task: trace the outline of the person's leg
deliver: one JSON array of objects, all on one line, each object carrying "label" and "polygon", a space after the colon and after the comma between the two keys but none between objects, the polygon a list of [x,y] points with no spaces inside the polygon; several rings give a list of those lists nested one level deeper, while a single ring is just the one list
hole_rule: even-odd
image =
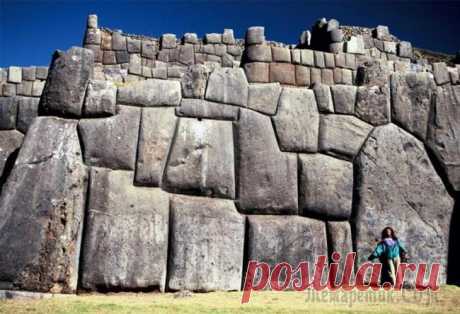
[{"label": "person's leg", "polygon": [[395,285],[396,279],[395,264],[393,259],[387,259],[388,267],[389,277],[390,275],[392,285]]},{"label": "person's leg", "polygon": [[395,275],[396,273],[395,279],[396,279],[395,283],[398,282],[402,280],[402,274],[399,274],[398,271],[401,261],[400,263],[400,258],[398,255],[397,257],[393,259],[393,261],[395,269]]}]

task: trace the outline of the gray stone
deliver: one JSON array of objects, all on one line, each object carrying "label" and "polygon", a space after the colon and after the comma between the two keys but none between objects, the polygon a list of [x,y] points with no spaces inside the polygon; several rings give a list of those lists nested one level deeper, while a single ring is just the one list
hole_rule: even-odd
[{"label": "gray stone", "polygon": [[24,97],[20,97],[18,103],[18,111],[16,127],[20,132],[26,133],[29,127],[33,121],[38,115],[39,100],[38,98]]},{"label": "gray stone", "polygon": [[28,96],[32,96],[33,81],[22,81],[22,83],[16,85],[16,93],[17,95]]},{"label": "gray stone", "polygon": [[270,78],[270,82],[279,82],[280,84],[289,85],[294,85],[296,84],[295,77],[295,65],[288,63],[270,63],[270,72],[269,76]]},{"label": "gray stone", "polygon": [[88,28],[86,31],[84,39],[84,44],[87,45],[100,45],[102,41],[102,37],[101,32],[99,29],[94,29]]},{"label": "gray stone", "polygon": [[248,81],[252,83],[268,83],[269,81],[269,63],[257,62],[251,62],[253,63],[248,63],[244,64],[244,70]]},{"label": "gray stone", "polygon": [[49,74],[46,83],[40,102],[40,107],[45,113],[66,116],[81,116],[84,98],[87,85],[93,74],[94,57],[92,51],[87,49],[76,47],[71,47],[67,52],[57,51],[54,53]]},{"label": "gray stone", "polygon": [[176,106],[180,104],[181,96],[181,85],[179,81],[171,81],[156,79],[148,79],[148,80],[126,84],[118,88],[117,101],[120,104],[149,107],[154,106]]},{"label": "gray stone", "polygon": [[130,59],[130,57],[129,53],[125,50],[120,50],[122,51],[116,51],[115,54],[116,59],[116,63],[121,64],[125,63],[129,63]]},{"label": "gray stone", "polygon": [[0,97],[0,130],[15,129],[16,127],[18,101],[19,97]]},{"label": "gray stone", "polygon": [[224,29],[224,31],[222,35],[222,42],[225,44],[231,44],[231,45],[235,44],[236,41],[235,41],[233,29]]},{"label": "gray stone", "polygon": [[158,287],[163,291],[165,287],[168,244],[169,196],[158,188],[133,187],[133,173],[126,171],[115,171],[108,169],[92,168],[90,190],[83,248],[81,282],[83,288],[92,290],[103,289],[134,289]]},{"label": "gray stone", "polygon": [[161,37],[161,49],[167,49],[176,48],[177,44],[176,34],[163,34]]},{"label": "gray stone", "polygon": [[433,63],[433,73],[436,84],[440,85],[445,84],[450,82],[450,79],[447,66],[444,62],[436,62],[438,63]]},{"label": "gray stone", "polygon": [[321,69],[321,81],[323,84],[330,85],[334,85],[333,70],[331,69]]},{"label": "gray stone", "polygon": [[16,94],[16,88],[17,84],[9,83],[3,85],[3,96],[10,97],[15,96]]},{"label": "gray stone", "polygon": [[335,283],[340,285],[343,274],[343,269],[342,264],[345,258],[348,253],[353,252],[352,233],[350,223],[347,221],[327,221],[326,225],[328,240],[329,252],[331,253],[336,252],[340,254],[339,268],[336,277]]},{"label": "gray stone", "polygon": [[240,68],[221,68],[219,69],[215,69],[211,74],[208,81],[205,98],[212,101],[236,105],[245,107],[247,105],[248,91],[248,82],[243,70]]},{"label": "gray stone", "polygon": [[232,201],[200,197],[174,196],[171,200],[171,218],[170,253],[168,267],[168,288],[172,290],[212,291],[217,290],[240,290],[242,278],[245,224],[244,216],[239,215]]},{"label": "gray stone", "polygon": [[212,102],[200,99],[187,99],[183,98],[180,106],[176,108],[176,112],[175,110],[177,116],[185,117],[200,118],[200,119],[205,118],[220,120],[237,120],[239,113],[239,107],[235,106]]},{"label": "gray stone", "polygon": [[329,34],[330,40],[334,43],[338,43],[343,41],[344,37],[343,31],[340,29],[334,29],[329,32]]},{"label": "gray stone", "polygon": [[222,43],[222,34],[216,33],[207,33],[206,35],[205,33],[205,38],[204,38],[206,43],[211,44],[217,44]]},{"label": "gray stone", "polygon": [[209,76],[209,72],[207,68],[203,65],[193,65],[188,68],[181,80],[182,94],[183,97],[194,98],[204,98],[207,82]]},{"label": "gray stone", "polygon": [[329,86],[324,84],[315,84],[313,88],[313,90],[315,94],[316,102],[318,106],[318,110],[321,112],[329,113],[333,113],[334,111],[334,107],[331,90]]},{"label": "gray stone", "polygon": [[13,83],[21,83],[22,79],[22,71],[21,67],[14,66],[10,66],[8,69],[8,82]]},{"label": "gray stone", "polygon": [[434,153],[447,175],[447,179],[455,191],[460,191],[460,132],[460,86],[451,86],[447,85],[442,87],[438,87],[434,99],[432,114],[428,126],[428,132],[426,144]]},{"label": "gray stone", "polygon": [[357,99],[355,111],[357,117],[361,118],[364,121],[373,125],[380,125],[385,124],[390,122],[391,116],[390,94],[390,90],[389,86],[385,86],[381,87],[377,86],[360,86],[357,91]]},{"label": "gray stone", "polygon": [[354,86],[344,85],[331,85],[331,90],[333,98],[334,105],[334,109],[336,113],[349,114],[354,114],[355,108],[357,89],[358,88]]},{"label": "gray stone", "polygon": [[328,68],[334,69],[335,67],[335,58],[334,54],[330,53],[324,53],[325,67]]},{"label": "gray stone", "polygon": [[167,190],[176,193],[194,194],[235,199],[235,178],[233,132],[232,123],[227,121],[207,120],[201,120],[186,118],[180,118],[178,122],[175,138],[171,146],[162,183],[162,187]]},{"label": "gray stone", "polygon": [[198,37],[196,33],[185,33],[183,37],[183,39],[184,43],[197,44],[198,44]]},{"label": "gray stone", "polygon": [[16,130],[7,130],[3,131],[0,131],[0,176],[2,176],[6,166],[8,162],[14,162],[14,160],[9,161],[8,159],[13,156],[13,155],[20,147],[23,141],[23,137],[24,137],[22,133]]},{"label": "gray stone", "polygon": [[340,24],[339,23],[336,19],[330,19],[327,23],[326,30],[329,32],[335,29],[338,29]]},{"label": "gray stone", "polygon": [[315,86],[319,84],[322,84],[321,75],[321,69],[317,68],[310,68],[310,80],[312,85]]},{"label": "gray stone", "polygon": [[247,57],[248,61],[253,62],[271,62],[272,60],[272,49],[273,48],[268,45],[263,44],[259,45],[254,45],[248,46],[245,50]]},{"label": "gray stone", "polygon": [[23,67],[22,70],[22,80],[30,81],[34,81],[36,78],[36,68],[32,66],[30,67]]},{"label": "gray stone", "polygon": [[374,31],[374,37],[376,37],[378,39],[384,40],[388,39],[390,35],[388,26],[386,26],[380,25],[376,27]]},{"label": "gray stone", "polygon": [[109,51],[104,51],[103,54],[103,58],[102,63],[105,65],[113,65],[117,64],[116,53],[116,52],[111,50]]},{"label": "gray stone", "polygon": [[84,112],[85,116],[93,116],[114,115],[116,112],[116,103],[117,87],[113,82],[109,81],[94,80],[90,80],[88,84],[85,101],[84,108]]},{"label": "gray stone", "polygon": [[438,262],[442,265],[439,282],[444,283],[446,279],[446,274],[449,228],[450,220],[454,203],[432,165],[421,142],[406,132],[392,124],[376,127],[355,160],[357,172],[357,180],[356,184],[358,196],[356,216],[356,245],[358,256],[358,265],[365,261],[375,247],[374,239],[379,236],[382,229],[387,226],[392,226],[397,232],[399,240],[405,242],[412,263],[430,263]]},{"label": "gray stone", "polygon": [[127,37],[127,51],[130,53],[140,53],[141,51],[141,40],[130,37]]},{"label": "gray stone", "polygon": [[130,54],[130,60],[129,64],[128,73],[137,75],[141,75],[142,73],[142,66],[141,62],[142,60],[140,56],[136,54]]},{"label": "gray stone", "polygon": [[141,45],[141,53],[142,57],[148,58],[150,59],[154,59],[157,51],[157,43],[153,41],[146,40],[142,40]]},{"label": "gray stone", "polygon": [[[318,255],[323,255],[327,256],[327,243],[325,222],[305,217],[293,216],[251,215],[247,217],[248,223],[248,233],[247,237],[248,255],[248,260],[253,260],[268,263],[272,269],[277,263],[286,262],[296,268],[300,262],[308,262],[310,266],[315,264]],[[309,278],[313,278],[313,271],[314,267],[309,267]],[[256,283],[260,278],[260,272],[257,272],[255,278]],[[284,275],[281,275],[279,279],[284,280]]]},{"label": "gray stone", "polygon": [[395,42],[385,41],[383,42],[384,46],[384,51],[391,54],[396,54],[397,50],[396,44]]},{"label": "gray stone", "polygon": [[98,19],[97,15],[93,14],[89,15],[88,14],[87,21],[87,28],[98,28]]},{"label": "gray stone", "polygon": [[279,83],[271,83],[267,84],[249,84],[248,103],[248,108],[270,115],[274,115],[277,111],[278,103],[281,91],[281,87]]},{"label": "gray stone", "polygon": [[357,85],[366,85],[385,86],[389,84],[390,71],[387,62],[382,60],[373,60],[369,62],[366,62],[358,67],[356,81]]},{"label": "gray stone", "polygon": [[305,49],[301,49],[301,64],[303,65],[310,66],[314,66],[315,64],[313,51],[311,50]]},{"label": "gray stone", "polygon": [[297,64],[301,64],[301,50],[299,49],[291,49],[291,57],[292,63]]},{"label": "gray stone", "polygon": [[1,284],[9,289],[29,290],[39,292],[76,293],[81,235],[83,223],[87,177],[87,172],[82,160],[82,154],[78,137],[76,121],[50,117],[38,117],[30,127],[11,173],[3,187],[0,203],[0,250],[6,254],[0,254],[0,272]]},{"label": "gray stone", "polygon": [[412,47],[410,42],[404,41],[402,41],[398,43],[398,55],[401,57],[408,58],[412,58]]},{"label": "gray stone", "polygon": [[239,180],[239,197],[238,201],[239,209],[247,213],[282,214],[297,214],[298,205],[297,196],[297,159],[295,155],[280,152],[270,118],[253,111],[241,109],[237,132],[239,149],[237,153]]},{"label": "gray stone", "polygon": [[345,43],[345,51],[348,53],[360,54],[364,54],[365,53],[364,46],[364,41],[362,36],[351,36],[349,40]]},{"label": "gray stone", "polygon": [[116,51],[119,50],[127,50],[127,48],[126,37],[124,36],[119,32],[113,32],[112,35],[112,49]]},{"label": "gray stone", "polygon": [[139,144],[137,152],[137,157],[135,181],[137,185],[151,186],[160,187],[163,175],[163,171],[176,126],[176,118],[174,112],[174,108],[143,108],[141,122],[139,137]]},{"label": "gray stone", "polygon": [[272,117],[280,148],[282,151],[297,152],[316,152],[318,148],[319,115],[313,91],[309,89],[291,88],[283,88],[279,101],[279,105],[276,116]]},{"label": "gray stone", "polygon": [[245,43],[246,45],[259,44],[263,44],[265,41],[264,31],[264,27],[258,26],[252,26],[254,27],[249,27],[246,33],[246,38]]},{"label": "gray stone", "polygon": [[350,219],[352,208],[353,180],[353,167],[352,163],[322,154],[299,154],[299,173],[300,185],[299,210],[302,215],[320,217],[323,219]]},{"label": "gray stone", "polygon": [[392,119],[400,124],[405,129],[423,140],[426,139],[427,129],[433,96],[436,90],[436,86],[430,74],[426,73],[410,73],[404,74],[396,73],[391,76],[391,91],[393,108],[392,109]]},{"label": "gray stone", "polygon": [[351,161],[359,151],[362,145],[366,139],[369,133],[372,129],[372,126],[362,121],[355,117],[346,115],[338,115],[331,114],[327,115],[321,115],[320,123],[319,142],[319,150],[328,154],[344,158]]},{"label": "gray stone", "polygon": [[135,165],[140,115],[140,109],[138,108],[119,106],[117,115],[108,118],[86,119],[80,120],[78,128],[80,133],[84,149],[84,157],[86,165],[116,169],[134,170]]},{"label": "gray stone", "polygon": [[295,75],[296,85],[299,86],[305,86],[309,87],[311,83],[310,76],[311,76],[310,69],[309,67],[304,66],[300,65],[296,65],[295,68]]},{"label": "gray stone", "polygon": [[47,80],[46,79],[48,75],[48,68],[46,67],[36,67],[36,79],[45,80]]},{"label": "gray stone", "polygon": [[324,68],[325,66],[324,53],[321,51],[314,51],[314,58],[315,66],[318,68]]},{"label": "gray stone", "polygon": [[272,49],[272,53],[273,61],[276,62],[286,62],[290,63],[291,61],[291,54],[289,49],[284,47],[280,47],[272,46],[271,49]]}]

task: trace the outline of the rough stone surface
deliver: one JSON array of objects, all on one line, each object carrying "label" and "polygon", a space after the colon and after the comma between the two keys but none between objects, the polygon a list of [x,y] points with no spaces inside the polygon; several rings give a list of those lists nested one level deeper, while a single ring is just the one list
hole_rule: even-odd
[{"label": "rough stone surface", "polygon": [[[377,127],[372,133],[355,161],[357,169],[357,180],[356,184],[358,196],[356,223],[356,240],[359,263],[364,261],[372,251],[375,245],[373,238],[379,235],[382,229],[387,226],[391,226],[398,231],[398,237],[405,242],[412,263],[428,263],[439,262],[443,265],[447,265],[447,258],[449,226],[454,203],[432,165],[421,142],[409,134],[392,124]],[[446,278],[445,267],[440,272],[440,283],[445,282]]]},{"label": "rough stone surface", "polygon": [[174,141],[171,147],[165,170],[162,186],[167,190],[177,193],[194,194],[235,199],[235,185],[233,135],[232,123],[227,121],[205,120],[200,121],[196,119],[184,118],[180,118],[178,124]]},{"label": "rough stone surface", "polygon": [[441,62],[436,62],[438,63],[433,63],[433,73],[436,84],[441,85],[450,82],[450,79],[447,67],[445,63]]},{"label": "rough stone surface", "polygon": [[140,117],[140,109],[128,107],[120,106],[117,115],[107,118],[85,119],[80,120],[78,129],[80,133],[84,149],[84,157],[86,165],[116,169],[134,170],[135,165],[136,154]]},{"label": "rough stone surface", "polygon": [[352,163],[322,154],[299,154],[300,189],[299,210],[302,214],[307,216],[311,215],[315,217],[326,217],[330,219],[349,219],[351,214],[352,206],[353,182],[353,168]]},{"label": "rough stone surface", "polygon": [[181,105],[175,109],[176,115],[181,117],[202,118],[207,118],[221,120],[237,120],[239,115],[239,107],[235,106],[212,102],[201,99],[187,99],[185,98],[181,100]]},{"label": "rough stone surface", "polygon": [[28,290],[42,292],[71,293],[76,291],[77,282],[80,245],[87,180],[87,172],[83,162],[77,131],[77,122],[51,117],[40,117],[35,120],[28,132],[11,173],[3,187],[0,203],[0,251],[0,284],[8,289]]},{"label": "rough stone surface", "polygon": [[357,89],[358,88],[354,86],[344,85],[332,85],[331,88],[334,104],[334,109],[336,113],[349,114],[354,114],[355,108]]},{"label": "rough stone surface", "polygon": [[18,98],[14,97],[0,97],[0,130],[4,130],[13,129],[16,127],[17,114],[18,108]]},{"label": "rough stone surface", "polygon": [[171,200],[171,215],[170,256],[168,268],[168,289],[175,290],[211,291],[218,290],[240,290],[242,275],[245,225],[244,218],[237,211],[232,201],[198,197],[174,196]]},{"label": "rough stone surface", "polygon": [[330,115],[321,115],[320,123],[319,142],[319,150],[328,154],[344,158],[348,160],[352,160],[356,154],[357,154],[372,128],[372,126],[364,122],[353,116],[328,114]]},{"label": "rough stone surface", "polygon": [[236,105],[245,107],[247,105],[248,89],[248,82],[243,70],[240,68],[223,68],[219,69],[215,69],[210,75],[206,91],[206,94],[205,98],[212,101]]},{"label": "rough stone surface", "polygon": [[0,131],[0,177],[2,176],[6,166],[8,162],[11,162],[15,160],[8,161],[8,159],[13,157],[15,152],[19,149],[23,141],[23,135],[21,132],[14,130],[7,130],[5,131]]},{"label": "rough stone surface", "polygon": [[48,114],[53,114],[61,116],[81,116],[85,93],[89,80],[93,77],[94,56],[92,51],[87,49],[76,47],[71,47],[67,52],[57,51],[54,53],[46,83],[41,97],[40,106],[42,110]]},{"label": "rough stone surface", "polygon": [[203,65],[194,65],[190,66],[184,75],[181,80],[182,94],[183,97],[194,98],[204,98],[207,82],[209,76],[209,72],[207,68]]},{"label": "rough stone surface", "polygon": [[281,151],[298,152],[316,152],[318,148],[319,115],[313,91],[309,89],[291,88],[283,88],[279,102],[279,107],[277,113],[273,118],[273,120]]},{"label": "rough stone surface", "polygon": [[281,87],[279,83],[271,83],[267,84],[249,84],[248,103],[248,108],[258,111],[266,114],[273,115],[277,112],[278,103],[281,92]]},{"label": "rough stone surface", "polygon": [[270,46],[268,45],[252,45],[247,47],[245,51],[247,56],[248,61],[255,62],[271,62],[272,60],[272,50]]},{"label": "rough stone surface", "polygon": [[263,44],[265,41],[264,31],[264,27],[258,26],[252,26],[254,27],[249,27],[246,33],[246,38],[245,43],[248,45],[259,44]]},{"label": "rough stone surface", "polygon": [[92,168],[91,174],[90,195],[83,248],[82,271],[81,283],[83,288],[94,290],[103,289],[133,289],[159,287],[162,292],[165,287],[168,244],[169,196],[158,188],[133,187],[133,173],[128,171]]},{"label": "rough stone surface", "polygon": [[297,157],[293,154],[280,152],[272,126],[270,118],[252,111],[241,109],[237,132],[239,148],[238,152],[239,194],[238,205],[240,210],[250,213],[261,213],[268,214],[273,213],[296,214],[298,209],[297,194]]},{"label": "rough stone surface", "polygon": [[110,81],[92,80],[88,83],[84,107],[84,112],[85,116],[115,115],[116,111],[116,102],[117,88],[113,82]]},{"label": "rough stone surface", "polygon": [[131,82],[118,88],[117,101],[120,104],[140,106],[148,107],[153,106],[176,106],[180,104],[181,96],[181,85],[179,81],[174,81],[155,79],[149,79],[141,82]]},{"label": "rough stone surface", "polygon": [[248,81],[252,83],[268,83],[269,81],[269,63],[257,62],[254,62],[250,63],[246,63],[244,66],[245,73]]},{"label": "rough stone surface", "polygon": [[432,116],[429,122],[428,127],[427,145],[433,151],[444,170],[447,175],[448,180],[451,185],[456,191],[460,191],[460,100],[460,86],[451,86],[447,85],[442,87],[438,87],[436,92]]},{"label": "rough stone surface", "polygon": [[18,111],[16,127],[20,132],[26,133],[30,125],[34,119],[38,115],[39,99],[37,98],[25,97],[19,98],[18,107]]},{"label": "rough stone surface", "polygon": [[163,171],[169,149],[176,127],[176,118],[174,112],[174,108],[143,108],[142,113],[139,137],[139,145],[137,151],[138,156],[136,166],[136,170],[135,181],[137,185],[153,186],[157,187],[161,186]]},{"label": "rough stone surface", "polygon": [[[339,263],[344,261],[346,254],[353,252],[352,235],[351,227],[349,221],[327,221],[326,225],[328,239],[329,251],[330,255],[334,252],[340,253],[341,259]],[[340,285],[341,279],[343,275],[343,267],[339,267],[339,269],[337,273],[335,282]],[[339,265],[342,266],[343,264]]]},{"label": "rough stone surface", "polygon": [[355,110],[356,116],[366,122],[376,126],[389,123],[391,119],[390,91],[389,86],[380,87],[375,85],[373,86],[360,86],[357,91],[357,98]]},{"label": "rough stone surface", "polygon": [[391,76],[392,102],[392,119],[408,131],[421,139],[426,139],[428,121],[432,104],[433,95],[436,91],[436,86],[432,77],[427,73],[410,73],[404,74],[396,73]]},{"label": "rough stone surface", "polygon": [[318,110],[321,112],[328,113],[333,113],[334,111],[334,105],[331,91],[330,87],[324,84],[316,84],[313,86],[313,90],[315,94],[316,100],[318,106]]},{"label": "rough stone surface", "polygon": [[295,67],[293,64],[287,63],[270,63],[270,82],[278,82],[281,84],[290,85],[294,85],[296,84],[295,77]]},{"label": "rough stone surface", "polygon": [[[286,262],[295,267],[301,262],[307,261],[312,266],[316,261],[317,255],[327,255],[326,227],[324,222],[310,218],[295,216],[250,215],[247,217],[248,223],[248,233],[247,237],[248,255],[248,260],[254,260],[267,263],[273,268],[279,262]],[[312,278],[314,268],[310,267],[309,272],[309,277]],[[256,275],[256,283],[260,276],[260,271]],[[282,275],[280,279],[285,279]]]}]

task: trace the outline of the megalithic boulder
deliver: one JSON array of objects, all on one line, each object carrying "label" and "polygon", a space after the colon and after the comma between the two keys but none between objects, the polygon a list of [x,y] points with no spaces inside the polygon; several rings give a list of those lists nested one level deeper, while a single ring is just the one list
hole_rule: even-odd
[{"label": "megalithic boulder", "polygon": [[11,173],[3,189],[0,199],[0,289],[14,289],[50,292],[72,293],[76,291],[78,275],[78,265],[87,181],[87,171],[82,159],[82,155],[77,132],[77,121],[51,117],[37,117],[30,127]]}]

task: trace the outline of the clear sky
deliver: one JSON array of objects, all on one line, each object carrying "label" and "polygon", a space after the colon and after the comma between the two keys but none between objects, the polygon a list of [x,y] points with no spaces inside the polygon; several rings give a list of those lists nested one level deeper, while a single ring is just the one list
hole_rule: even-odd
[{"label": "clear sky", "polygon": [[320,17],[335,18],[345,25],[375,26],[380,24],[389,26],[391,32],[400,38],[411,41],[415,46],[451,53],[460,50],[460,1],[378,1],[364,0],[358,1],[346,0],[312,1],[168,1],[129,1],[113,0],[109,1],[41,0],[30,1],[0,0],[0,67],[11,65],[48,65],[52,52],[56,49],[66,49],[74,45],[81,45],[87,14],[96,13],[99,17],[99,25],[123,30],[128,33],[150,35],[158,38],[162,33],[176,33],[178,37],[187,32],[196,32],[200,36],[207,32],[222,32],[224,28],[233,28],[237,37],[242,38],[248,26],[261,25],[266,27],[265,35],[268,39],[289,43],[296,43],[301,31],[308,28]]}]

